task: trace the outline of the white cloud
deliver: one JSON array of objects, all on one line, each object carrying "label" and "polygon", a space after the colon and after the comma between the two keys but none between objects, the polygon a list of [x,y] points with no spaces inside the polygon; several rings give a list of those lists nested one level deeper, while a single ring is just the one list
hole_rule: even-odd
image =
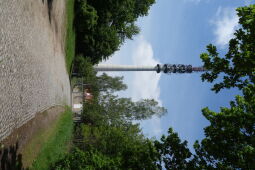
[{"label": "white cloud", "polygon": [[[160,77],[161,74],[157,74],[156,72],[135,72],[134,75],[131,86],[132,90],[131,91],[132,99],[137,100],[144,98],[152,98],[159,102],[159,105],[163,105],[160,99],[160,89],[159,85]],[[160,63],[160,62],[155,59],[153,54],[153,50],[151,44],[148,42],[141,36],[142,37],[139,37],[132,55],[132,60],[134,65],[142,65],[155,66]],[[145,134],[150,136],[151,137],[155,136],[159,137],[162,133],[161,121],[159,117],[153,116],[150,120],[142,121],[141,124],[144,130]]]},{"label": "white cloud", "polygon": [[215,39],[216,45],[218,45],[222,48],[225,48],[229,41],[233,36],[233,34],[238,27],[238,19],[239,19],[234,8],[225,8],[219,7],[216,13],[216,15],[214,19],[212,20],[212,24],[215,25],[214,35],[217,37]]},{"label": "white cloud", "polygon": [[[155,72],[134,72],[134,75],[132,83],[132,94],[131,94],[133,99],[138,100],[142,98],[152,98],[160,102],[158,103],[162,103],[161,102],[159,98],[160,94],[160,90],[159,85],[160,75]],[[153,54],[153,50],[151,44],[146,41],[143,37],[139,37],[136,46],[132,55],[132,62],[135,66],[136,65],[155,66],[160,63],[154,58]]]}]

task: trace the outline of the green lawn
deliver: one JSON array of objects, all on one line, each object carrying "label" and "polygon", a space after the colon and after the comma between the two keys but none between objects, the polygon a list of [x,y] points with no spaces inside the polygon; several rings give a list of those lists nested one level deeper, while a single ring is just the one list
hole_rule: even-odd
[{"label": "green lawn", "polygon": [[[61,114],[60,118],[55,122],[54,121],[54,125],[49,125],[50,127],[46,130],[37,135],[37,137],[33,140],[36,141],[42,141],[41,147],[39,153],[36,158],[33,162],[31,169],[41,170],[48,169],[51,164],[56,162],[58,160],[64,156],[64,154],[68,152],[70,145],[71,140],[72,138],[73,126],[72,113],[70,108],[66,106],[66,110],[65,112]],[[32,146],[33,142],[30,146]]]},{"label": "green lawn", "polygon": [[67,29],[66,40],[65,48],[66,56],[66,67],[69,74],[71,74],[72,63],[75,55],[75,32],[73,27],[74,13],[74,0],[67,0],[66,8],[67,14],[67,18],[66,25]]}]

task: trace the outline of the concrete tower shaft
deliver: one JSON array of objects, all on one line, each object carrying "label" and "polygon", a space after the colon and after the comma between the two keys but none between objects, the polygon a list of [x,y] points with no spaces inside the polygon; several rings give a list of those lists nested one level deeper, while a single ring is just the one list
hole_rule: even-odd
[{"label": "concrete tower shaft", "polygon": [[202,67],[192,67],[191,65],[175,64],[166,64],[162,65],[158,64],[155,66],[141,66],[123,65],[98,65],[94,66],[94,69],[97,71],[155,71],[158,73],[162,72],[167,73],[188,73],[197,72],[206,71],[206,69]]},{"label": "concrete tower shaft", "polygon": [[98,65],[93,67],[97,71],[157,71],[157,65],[156,67],[154,66],[141,66],[125,65]]}]

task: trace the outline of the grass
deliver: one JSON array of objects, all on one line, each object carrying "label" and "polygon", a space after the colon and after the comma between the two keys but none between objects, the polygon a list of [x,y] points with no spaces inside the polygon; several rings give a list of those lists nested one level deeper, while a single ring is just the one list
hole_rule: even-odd
[{"label": "grass", "polygon": [[[33,137],[27,144],[24,149],[23,153],[23,162],[24,166],[31,166],[34,160],[40,152],[40,150],[44,143],[46,143],[49,138],[54,135],[54,131],[57,127],[56,128],[57,120],[59,119],[56,119],[46,128],[45,129],[43,128],[38,129],[37,135]],[[45,111],[44,113],[43,111],[44,116],[47,116],[47,111]]]},{"label": "grass", "polygon": [[[34,152],[39,149],[39,153],[36,158],[33,162],[31,169],[37,169],[35,170],[45,169],[49,169],[49,166],[53,163],[54,163],[58,160],[63,157],[65,153],[67,153],[70,146],[70,142],[72,137],[73,127],[72,113],[70,108],[66,106],[66,112],[62,113],[58,120],[48,127],[47,130],[42,130],[33,140],[29,145],[28,151],[27,152],[31,151]],[[33,155],[29,155],[31,160],[35,156],[32,154]],[[30,158],[26,156],[27,162]],[[26,153],[22,155],[25,157]],[[31,150],[31,149],[35,149],[36,150]]]},{"label": "grass", "polygon": [[75,32],[73,27],[74,15],[74,0],[67,0],[66,6],[67,18],[66,25],[67,29],[66,38],[65,46],[66,58],[66,67],[69,75],[71,74],[72,64],[74,59],[75,53]]}]

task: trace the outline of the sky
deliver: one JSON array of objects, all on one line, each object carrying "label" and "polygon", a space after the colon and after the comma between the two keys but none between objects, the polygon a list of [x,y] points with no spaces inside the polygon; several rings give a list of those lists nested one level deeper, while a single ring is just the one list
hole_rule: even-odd
[{"label": "sky", "polygon": [[[228,49],[228,42],[233,36],[234,31],[239,27],[235,8],[253,3],[253,0],[157,0],[150,10],[149,15],[138,19],[137,24],[141,29],[141,32],[131,40],[127,40],[115,54],[108,60],[102,63],[106,64],[145,65],[168,64],[191,64],[194,66],[203,66],[199,55],[206,51],[206,46],[211,43],[217,46],[222,57]],[[187,140],[190,149],[196,140],[201,140],[204,136],[203,128],[210,124],[202,115],[201,109],[207,107],[214,111],[219,111],[221,107],[229,107],[229,101],[234,100],[234,96],[241,93],[237,89],[223,90],[217,94],[211,90],[212,84],[201,81],[201,73],[183,74],[158,74],[155,72],[130,72],[126,73],[122,72],[107,72],[113,76],[124,76],[124,81],[128,86],[127,90],[118,94],[121,96],[130,97],[135,101],[144,98],[152,98],[158,101],[160,105],[165,107],[168,111],[166,115],[160,118],[156,117],[140,122],[143,132],[147,137],[159,139],[163,133],[166,135],[169,127],[172,127],[178,133],[182,140]]]}]

